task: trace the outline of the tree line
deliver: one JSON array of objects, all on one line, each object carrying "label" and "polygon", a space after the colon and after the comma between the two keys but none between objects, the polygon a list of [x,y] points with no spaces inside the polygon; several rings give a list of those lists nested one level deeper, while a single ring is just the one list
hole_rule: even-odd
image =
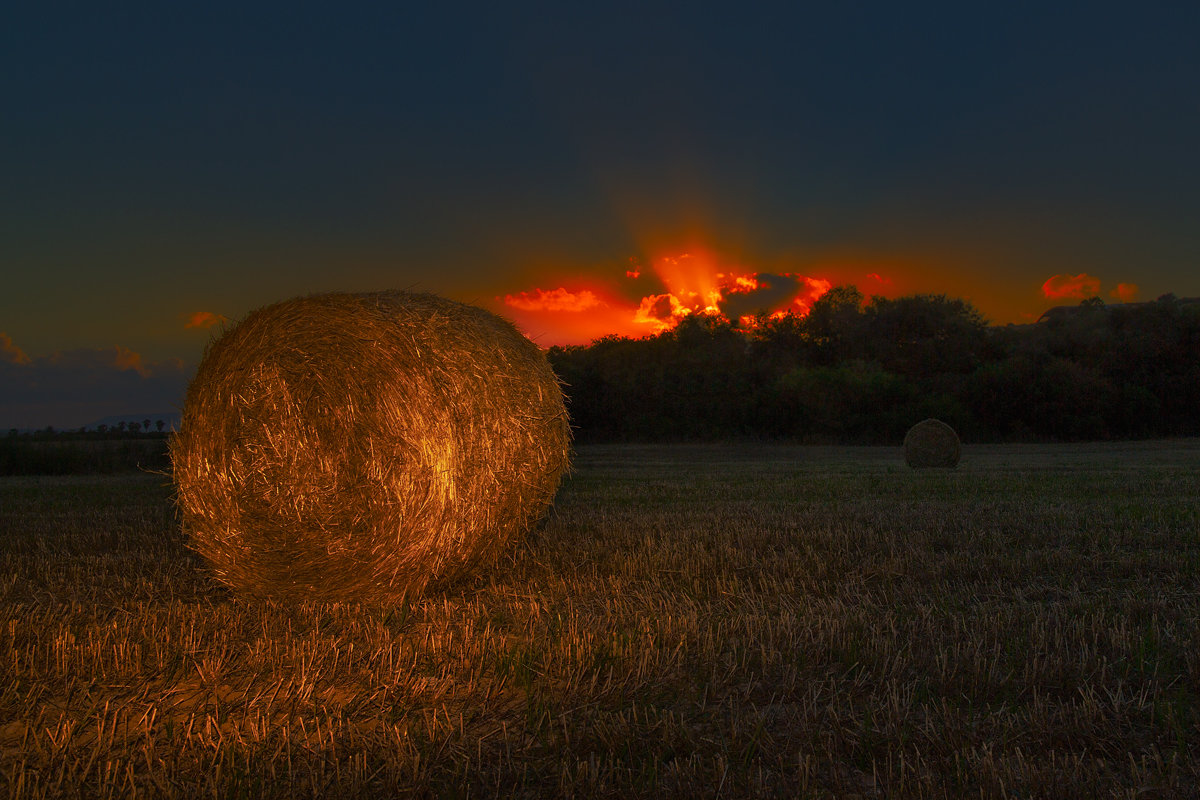
[{"label": "tree line", "polygon": [[577,441],[692,440],[754,437],[837,443],[898,443],[913,423],[932,416],[948,422],[968,441],[1086,440],[1200,435],[1200,303],[1166,295],[1153,302],[1107,306],[1098,297],[1052,311],[1032,325],[991,326],[969,302],[939,294],[865,299],[854,286],[843,286],[822,295],[806,316],[756,317],[752,324],[735,324],[718,315],[691,315],[670,331],[637,340],[609,335],[586,346],[553,347],[547,354],[564,387]]},{"label": "tree line", "polygon": [[111,473],[136,470],[164,472],[170,469],[168,444],[169,434],[164,420],[122,422],[113,426],[103,424],[90,428],[59,430],[51,426],[32,431],[9,429],[7,435],[0,437],[0,475],[53,474],[57,475]]}]

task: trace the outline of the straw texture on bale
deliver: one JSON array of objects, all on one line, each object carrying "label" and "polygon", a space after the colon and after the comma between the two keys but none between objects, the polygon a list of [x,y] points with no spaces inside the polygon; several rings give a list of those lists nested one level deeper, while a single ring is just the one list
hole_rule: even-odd
[{"label": "straw texture on bale", "polygon": [[913,426],[906,434],[903,444],[905,458],[908,465],[914,468],[952,468],[957,466],[962,452],[959,437],[951,426],[937,419],[926,419]]},{"label": "straw texture on bale", "polygon": [[569,462],[570,430],[559,384],[543,353],[508,322],[484,310],[426,294],[383,292],[306,296],[258,309],[209,345],[187,393],[180,429],[171,446],[178,505],[185,531],[219,580],[246,595],[295,599],[391,603],[460,576],[496,555],[546,513]]}]

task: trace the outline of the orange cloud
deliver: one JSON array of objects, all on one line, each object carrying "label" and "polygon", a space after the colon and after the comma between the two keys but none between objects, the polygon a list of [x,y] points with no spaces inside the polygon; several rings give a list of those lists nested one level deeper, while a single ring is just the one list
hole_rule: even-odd
[{"label": "orange cloud", "polygon": [[143,359],[141,354],[124,347],[118,345],[114,347],[115,352],[112,363],[118,370],[133,370],[137,372],[144,378],[150,376],[151,370],[143,363]]},{"label": "orange cloud", "polygon": [[718,278],[721,282],[720,286],[725,294],[736,293],[749,293],[764,288],[763,284],[759,281],[757,276],[751,276],[732,274],[730,275],[718,274]]},{"label": "orange cloud", "polygon": [[14,344],[10,336],[6,333],[0,332],[0,361],[19,365],[28,364],[30,360],[29,356],[20,348]]},{"label": "orange cloud", "polygon": [[1100,290],[1100,280],[1085,273],[1073,276],[1067,275],[1054,275],[1043,284],[1042,289],[1044,296],[1051,299],[1061,299],[1065,298],[1086,299],[1098,295]]},{"label": "orange cloud", "polygon": [[206,329],[218,324],[223,324],[228,322],[228,318],[222,315],[207,311],[198,311],[191,314],[185,325],[186,328],[201,328]]},{"label": "orange cloud", "polygon": [[152,367],[144,362],[142,354],[120,345],[115,345],[109,348],[81,349],[57,351],[50,355],[36,360],[35,365],[40,366],[46,365],[67,371],[78,372],[114,371],[118,372],[133,371],[146,379],[154,373]]},{"label": "orange cloud", "polygon": [[1122,302],[1131,302],[1138,294],[1139,288],[1136,284],[1128,283],[1119,283],[1110,293],[1111,297],[1118,299]]},{"label": "orange cloud", "polygon": [[642,298],[640,305],[634,313],[633,321],[638,324],[650,325],[654,332],[660,332],[674,327],[678,321],[692,312],[675,295],[668,293],[663,294],[651,295]]},{"label": "orange cloud", "polygon": [[832,288],[832,282],[826,279],[803,277],[806,289],[793,300],[794,304],[800,308],[802,315],[808,313],[813,303]]},{"label": "orange cloud", "polygon": [[581,312],[602,305],[602,302],[594,292],[587,290],[572,292],[564,288],[545,290],[539,288],[529,292],[506,295],[503,300],[506,305],[524,311],[540,311]]}]

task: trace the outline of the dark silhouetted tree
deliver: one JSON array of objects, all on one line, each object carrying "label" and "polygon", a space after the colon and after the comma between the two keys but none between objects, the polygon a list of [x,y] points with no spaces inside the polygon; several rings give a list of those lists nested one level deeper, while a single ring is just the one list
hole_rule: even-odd
[{"label": "dark silhouetted tree", "polygon": [[862,333],[863,307],[864,297],[854,285],[833,287],[815,301],[802,321],[802,332],[807,347],[806,360],[812,364],[829,365],[844,359],[857,357]]},{"label": "dark silhouetted tree", "polygon": [[1088,301],[1045,316],[1041,323],[990,328],[970,303],[937,295],[871,299],[865,306],[855,287],[837,287],[818,300],[808,316],[759,317],[750,325],[736,326],[719,317],[695,315],[671,331],[637,340],[609,336],[588,346],[550,348],[549,360],[565,384],[569,410],[580,441],[785,436],[815,441],[898,442],[909,425],[929,416],[945,419],[969,440],[1106,438],[1119,436],[1200,435],[1200,304],[1167,296],[1156,302],[1110,306]]},{"label": "dark silhouetted tree", "polygon": [[916,295],[893,299],[874,297],[865,309],[863,325],[865,332],[863,345],[871,358],[880,362],[885,369],[898,374],[927,379],[946,374],[962,375],[971,372],[982,363],[987,350],[986,320],[972,305],[963,300],[949,298],[943,295]]}]

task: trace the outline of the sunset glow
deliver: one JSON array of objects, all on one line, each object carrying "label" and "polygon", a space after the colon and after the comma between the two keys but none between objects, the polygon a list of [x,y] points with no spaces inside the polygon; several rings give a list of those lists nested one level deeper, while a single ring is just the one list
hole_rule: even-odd
[{"label": "sunset glow", "polygon": [[813,302],[832,287],[832,281],[788,272],[767,273],[725,263],[718,257],[697,250],[656,257],[647,267],[632,258],[627,266],[614,271],[613,279],[583,287],[534,288],[498,297],[506,313],[541,344],[584,344],[608,334],[635,338],[671,330],[690,314],[718,314],[743,326],[752,325],[757,315],[782,316],[788,313],[807,314]]},{"label": "sunset glow", "polygon": [[[534,287],[495,297],[497,310],[512,320],[540,345],[585,345],[604,336],[639,338],[671,331],[684,319],[695,314],[717,315],[746,330],[764,318],[807,315],[816,301],[835,286],[856,286],[867,301],[876,296],[893,298],[913,293],[943,293],[979,302],[953,266],[933,256],[919,260],[840,253],[772,260],[769,266],[693,247],[650,258],[631,257],[604,268],[577,269],[561,268],[545,272]],[[1087,272],[1056,274],[1044,280],[1037,279],[1028,289],[1043,298],[1041,309],[1002,312],[992,319],[993,323],[1012,321],[1033,322],[1047,307],[1105,296],[1116,302],[1134,302],[1140,295],[1140,286],[1131,282],[1110,282]]]}]

